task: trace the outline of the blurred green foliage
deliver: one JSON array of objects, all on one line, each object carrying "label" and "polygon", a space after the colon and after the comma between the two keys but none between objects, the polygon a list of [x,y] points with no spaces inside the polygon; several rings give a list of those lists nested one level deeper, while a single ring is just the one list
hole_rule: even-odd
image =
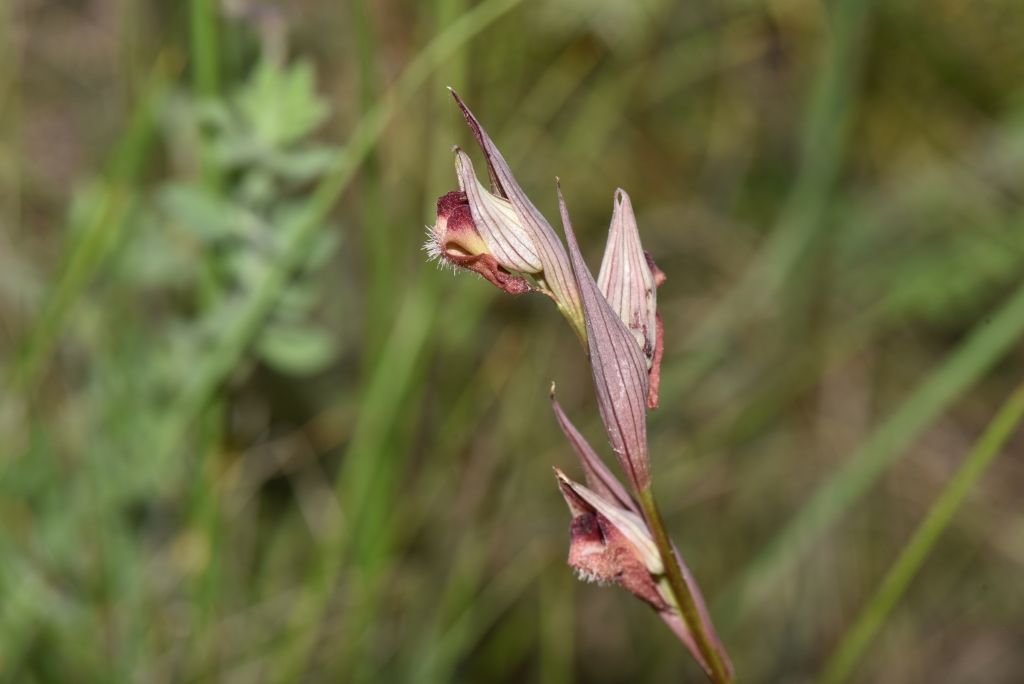
[{"label": "blurred green foliage", "polygon": [[[473,147],[444,86],[455,86],[482,120],[540,209],[554,219],[554,176],[559,175],[588,257],[600,254],[615,186],[631,192],[645,244],[670,278],[658,295],[667,330],[661,408],[650,417],[655,485],[677,542],[702,585],[742,681],[814,681],[828,664],[834,681],[1019,682],[1024,673],[1023,441],[1004,417],[998,443],[978,439],[1024,376],[1024,6],[1012,0],[984,3],[773,0],[598,2],[528,0],[333,1],[9,2],[0,9],[0,586],[0,679],[7,681],[542,681],[702,681],[702,676],[660,622],[623,592],[577,584],[564,564],[568,518],[549,467],[576,468],[546,404],[549,382],[595,445],[603,444],[586,365],[574,336],[541,297],[504,298],[480,279],[437,271],[418,249],[436,197],[454,187],[450,145]],[[970,453],[984,455],[984,466],[958,467]]]}]

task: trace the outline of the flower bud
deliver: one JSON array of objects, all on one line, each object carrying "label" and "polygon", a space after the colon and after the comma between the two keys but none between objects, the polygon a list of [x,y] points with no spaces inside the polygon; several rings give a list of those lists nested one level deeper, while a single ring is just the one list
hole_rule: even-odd
[{"label": "flower bud", "polygon": [[663,327],[657,311],[656,289],[666,278],[642,247],[635,217],[628,194],[619,188],[615,194],[609,235],[597,282],[599,289],[630,332],[643,352],[649,375],[648,408],[657,407],[663,337]]}]

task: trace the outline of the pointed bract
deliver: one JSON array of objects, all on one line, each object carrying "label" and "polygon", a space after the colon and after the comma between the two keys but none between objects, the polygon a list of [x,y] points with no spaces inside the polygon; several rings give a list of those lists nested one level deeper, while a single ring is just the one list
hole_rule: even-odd
[{"label": "pointed bract", "polygon": [[583,468],[587,486],[598,494],[622,507],[639,515],[640,508],[617,478],[613,475],[601,458],[572,423],[555,398],[555,386],[552,382],[550,395],[553,409],[559,425],[579,459]]},{"label": "pointed bract", "polygon": [[600,414],[613,449],[634,491],[639,492],[647,489],[650,483],[650,474],[646,430],[646,406],[649,386],[647,364],[635,339],[600,291],[580,252],[560,187],[558,193],[561,215],[573,271],[580,294],[587,334],[588,348]]}]

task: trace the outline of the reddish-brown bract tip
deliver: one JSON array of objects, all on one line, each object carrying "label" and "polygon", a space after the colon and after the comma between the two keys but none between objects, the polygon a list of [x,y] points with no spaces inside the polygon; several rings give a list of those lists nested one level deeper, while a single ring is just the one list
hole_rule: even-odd
[{"label": "reddish-brown bract tip", "polygon": [[[664,325],[661,313],[657,311],[655,319],[656,330],[654,352],[649,372],[648,409],[658,409],[660,388],[660,369],[664,352]],[[665,273],[658,267],[650,253],[645,251],[644,256],[647,264],[653,275],[656,288],[660,288],[667,279]]]}]

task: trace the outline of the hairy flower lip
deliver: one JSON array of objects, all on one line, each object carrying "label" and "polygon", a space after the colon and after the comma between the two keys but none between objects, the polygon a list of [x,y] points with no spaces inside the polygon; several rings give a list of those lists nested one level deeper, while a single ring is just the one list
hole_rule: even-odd
[{"label": "hairy flower lip", "polygon": [[437,199],[435,225],[431,229],[426,248],[432,257],[456,267],[473,271],[501,289],[511,294],[522,294],[532,289],[526,280],[503,267],[489,250],[486,242],[479,232],[473,219],[466,193],[454,190]]}]

